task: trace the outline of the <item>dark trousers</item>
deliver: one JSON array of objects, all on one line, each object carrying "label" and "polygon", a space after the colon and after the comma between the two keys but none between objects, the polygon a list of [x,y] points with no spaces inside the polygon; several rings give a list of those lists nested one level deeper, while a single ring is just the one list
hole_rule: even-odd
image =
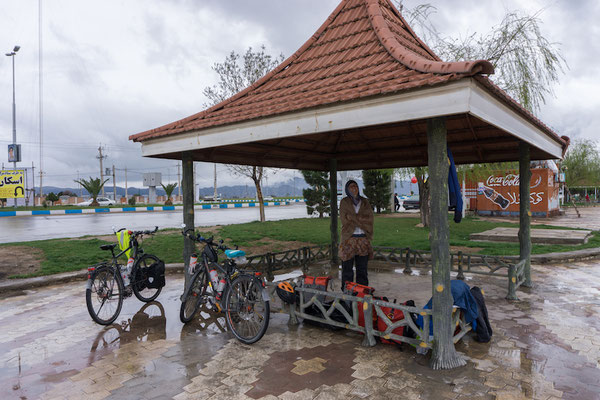
[{"label": "dark trousers", "polygon": [[[368,259],[368,255],[364,256],[357,256],[352,259],[342,262],[342,290],[344,290],[346,282],[347,281],[355,282],[362,285],[368,286],[368,276],[367,269]],[[354,280],[354,273],[353,269],[354,263],[356,266],[356,280]]]}]

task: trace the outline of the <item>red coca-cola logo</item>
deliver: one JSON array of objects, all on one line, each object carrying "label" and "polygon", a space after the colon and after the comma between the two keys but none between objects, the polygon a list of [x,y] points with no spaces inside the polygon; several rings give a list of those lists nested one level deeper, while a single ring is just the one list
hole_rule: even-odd
[{"label": "red coca-cola logo", "polygon": [[520,182],[519,175],[512,174],[508,174],[504,176],[489,176],[486,181],[486,186],[492,187],[496,186],[518,186]]}]

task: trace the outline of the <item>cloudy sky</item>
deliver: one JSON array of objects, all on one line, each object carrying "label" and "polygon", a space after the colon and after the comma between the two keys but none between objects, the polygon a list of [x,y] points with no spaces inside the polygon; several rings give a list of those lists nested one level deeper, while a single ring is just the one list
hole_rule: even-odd
[{"label": "cloudy sky", "polygon": [[[202,110],[207,100],[202,93],[203,89],[216,83],[216,75],[210,68],[216,62],[221,62],[230,51],[244,52],[249,46],[258,47],[263,44],[271,54],[291,55],[310,37],[338,4],[338,0],[108,0],[99,1],[54,0],[42,2],[43,67],[43,155],[44,185],[72,186],[73,178],[99,175],[98,146],[106,153],[105,167],[117,167],[117,184],[124,184],[124,171],[127,167],[129,186],[139,184],[143,172],[162,172],[164,182],[175,182],[177,174],[177,162],[141,158],[140,145],[128,141],[128,136],[187,116]],[[576,138],[600,138],[594,128],[600,125],[600,79],[600,23],[600,2],[593,0],[557,0],[503,1],[459,0],[449,1],[429,0],[438,10],[432,17],[436,27],[445,36],[455,37],[487,32],[501,21],[507,11],[520,10],[533,13],[543,9],[541,16],[543,33],[550,41],[559,43],[569,68],[554,88],[556,98],[549,98],[538,114],[542,120],[560,134]],[[0,0],[0,49],[4,54],[19,44],[21,49],[16,56],[17,140],[23,147],[23,166],[35,164],[36,172],[40,161],[38,0]],[[8,166],[6,146],[12,142],[12,67],[10,57],[0,57],[0,162]],[[212,186],[212,165],[199,164],[197,177],[201,186]],[[219,166],[219,183],[225,185],[240,182],[240,178],[230,176],[224,166]],[[270,179],[269,183],[290,178],[292,173],[280,173]],[[423,1],[405,0],[406,7],[413,7]]]}]

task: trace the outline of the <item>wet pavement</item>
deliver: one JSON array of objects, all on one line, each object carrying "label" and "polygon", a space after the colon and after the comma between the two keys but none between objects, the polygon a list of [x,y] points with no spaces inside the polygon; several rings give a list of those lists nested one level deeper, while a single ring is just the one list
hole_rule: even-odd
[{"label": "wet pavement", "polygon": [[[345,330],[333,331],[307,325],[289,326],[287,314],[273,312],[267,333],[262,340],[251,346],[241,344],[226,331],[224,319],[218,314],[204,313],[185,327],[179,320],[179,297],[183,284],[182,275],[169,276],[167,285],[156,302],[145,305],[133,297],[125,300],[118,322],[106,328],[93,323],[86,310],[83,282],[51,286],[0,299],[0,399],[13,399],[348,399],[600,399],[600,261],[585,261],[571,264],[533,267],[534,288],[519,290],[520,302],[506,302],[506,280],[501,278],[475,277],[466,282],[484,289],[494,335],[490,344],[477,343],[469,334],[456,348],[469,361],[465,367],[447,371],[432,371],[428,366],[429,355],[417,355],[412,347],[405,345],[402,351],[395,346],[379,344],[372,348],[361,347],[362,336]],[[370,279],[378,294],[404,301],[412,298],[421,306],[432,293],[428,274],[408,276],[390,271],[370,272]],[[278,299],[272,305],[278,309]]]}]

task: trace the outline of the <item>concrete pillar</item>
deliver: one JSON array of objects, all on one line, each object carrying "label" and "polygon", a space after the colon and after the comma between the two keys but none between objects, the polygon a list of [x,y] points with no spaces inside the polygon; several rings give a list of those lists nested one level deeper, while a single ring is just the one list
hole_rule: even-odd
[{"label": "concrete pillar", "polygon": [[[183,175],[182,179],[183,201],[183,222],[186,226],[186,229],[195,229],[194,222],[194,170],[192,153],[188,152],[184,152],[182,155],[182,165]],[[186,288],[190,277],[188,270],[190,257],[194,250],[194,244],[192,240],[185,238],[183,254],[185,275],[185,286]]]},{"label": "concrete pillar", "polygon": [[430,241],[432,256],[432,295],[433,329],[434,336],[433,349],[430,365],[433,369],[449,369],[465,365],[466,361],[456,352],[453,341],[454,326],[452,326],[452,312],[453,300],[450,284],[450,261],[448,215],[448,180],[449,166],[447,154],[447,132],[444,117],[428,119],[427,126],[428,156],[430,199]]},{"label": "concrete pillar", "polygon": [[532,287],[531,274],[531,251],[530,222],[531,218],[530,203],[530,184],[531,178],[530,155],[530,148],[528,143],[524,142],[519,142],[519,166],[520,184],[519,188],[520,198],[520,209],[519,234],[520,260],[527,260],[524,271],[525,279],[523,286],[528,287]]},{"label": "concrete pillar", "polygon": [[331,265],[333,268],[337,268],[339,264],[338,255],[338,247],[339,243],[338,234],[338,215],[337,192],[337,160],[332,158],[329,162],[330,199],[330,209],[331,207],[330,220],[331,246]]}]

